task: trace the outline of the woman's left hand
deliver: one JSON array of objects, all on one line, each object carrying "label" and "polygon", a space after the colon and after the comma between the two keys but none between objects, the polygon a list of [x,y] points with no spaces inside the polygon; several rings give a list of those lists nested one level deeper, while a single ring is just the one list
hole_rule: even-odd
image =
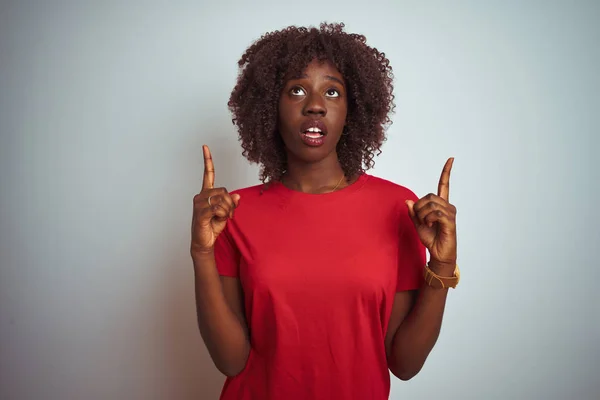
[{"label": "woman's left hand", "polygon": [[416,203],[410,200],[406,201],[409,213],[422,243],[430,252],[430,263],[439,268],[453,272],[456,265],[457,253],[456,220],[456,207],[449,203],[449,180],[454,158],[449,158],[444,167],[439,182],[437,195],[431,193],[418,200]]}]

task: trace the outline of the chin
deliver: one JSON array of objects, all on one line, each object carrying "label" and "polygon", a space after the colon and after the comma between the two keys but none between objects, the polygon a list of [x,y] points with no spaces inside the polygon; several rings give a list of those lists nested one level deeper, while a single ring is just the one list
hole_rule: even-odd
[{"label": "chin", "polygon": [[323,147],[313,148],[306,146],[302,146],[302,148],[292,149],[288,150],[294,158],[300,161],[307,163],[316,163],[321,161],[327,158],[332,156],[336,156],[336,148],[325,148]]}]

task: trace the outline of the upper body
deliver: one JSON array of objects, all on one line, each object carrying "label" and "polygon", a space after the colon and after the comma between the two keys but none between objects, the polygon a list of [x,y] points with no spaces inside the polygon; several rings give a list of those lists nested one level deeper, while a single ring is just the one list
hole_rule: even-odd
[{"label": "upper body", "polygon": [[309,194],[291,190],[278,183],[263,191],[262,185],[235,191],[244,200],[216,242],[215,256],[220,275],[241,280],[244,296],[244,311],[250,333],[251,350],[244,370],[226,382],[222,399],[387,399],[390,384],[385,345],[385,338],[396,292],[417,290],[421,286],[425,252],[406,210],[405,200],[416,200],[416,196],[406,188],[364,173],[353,184],[333,193],[323,194]]},{"label": "upper body", "polygon": [[[228,377],[222,399],[384,399],[389,395],[389,371],[404,381],[420,371],[439,334],[447,293],[446,281],[454,276],[456,263],[456,208],[448,202],[449,177],[453,159],[446,161],[436,192],[418,199],[408,188],[366,174],[383,143],[393,104],[391,67],[384,54],[366,45],[364,36],[345,34],[342,25],[322,25],[320,29],[289,28],[264,35],[247,50],[240,61],[241,72],[229,102],[246,158],[261,165],[262,184],[230,193],[224,188],[215,188],[215,167],[208,147],[204,147],[205,169],[202,191],[194,198],[191,251],[194,264],[198,325],[215,365]],[[425,248],[431,259],[426,266]],[[422,280],[423,272],[431,279]]]}]

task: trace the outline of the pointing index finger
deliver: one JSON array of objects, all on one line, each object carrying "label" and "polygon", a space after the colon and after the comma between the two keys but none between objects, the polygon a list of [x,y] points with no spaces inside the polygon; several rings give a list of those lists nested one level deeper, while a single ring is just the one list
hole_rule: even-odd
[{"label": "pointing index finger", "polygon": [[447,201],[449,200],[449,186],[450,174],[454,160],[453,156],[447,160],[445,164],[442,172],[440,178],[438,186],[438,196],[442,198]]},{"label": "pointing index finger", "polygon": [[204,169],[203,184],[202,189],[210,189],[214,188],[214,180],[215,176],[214,165],[212,160],[212,156],[210,150],[205,144],[203,147]]}]

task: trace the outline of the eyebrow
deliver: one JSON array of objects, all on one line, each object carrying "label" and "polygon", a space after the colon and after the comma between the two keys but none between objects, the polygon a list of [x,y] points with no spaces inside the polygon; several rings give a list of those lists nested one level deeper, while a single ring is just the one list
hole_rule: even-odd
[{"label": "eyebrow", "polygon": [[[344,82],[338,78],[336,77],[327,75],[324,79],[329,80],[337,82],[345,88]],[[303,75],[300,75],[296,78],[294,79],[306,79],[309,77],[305,74],[301,74]]]}]

